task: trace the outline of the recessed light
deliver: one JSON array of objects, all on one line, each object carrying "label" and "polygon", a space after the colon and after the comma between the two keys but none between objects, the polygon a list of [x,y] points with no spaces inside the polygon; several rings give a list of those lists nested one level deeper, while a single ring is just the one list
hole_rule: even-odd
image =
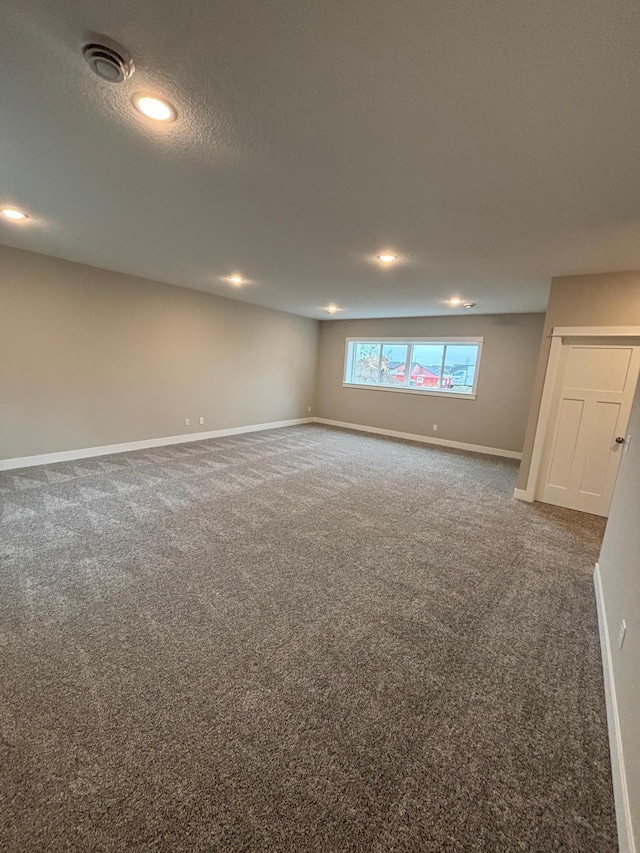
[{"label": "recessed light", "polygon": [[239,275],[235,274],[234,275],[228,276],[228,281],[236,285],[240,285],[241,284],[245,281],[243,277]]},{"label": "recessed light", "polygon": [[13,208],[4,208],[1,212],[4,217],[12,221],[23,221],[29,218],[27,214],[17,209]]},{"label": "recessed light", "polygon": [[339,311],[338,306],[332,303],[327,306],[325,310],[326,310],[327,314],[332,315],[336,314]]},{"label": "recessed light", "polygon": [[176,111],[169,103],[161,99],[145,95],[135,95],[133,101],[134,105],[139,112],[155,121],[168,122],[175,120],[176,116]]},{"label": "recessed light", "polygon": [[464,304],[463,302],[463,307],[467,308],[468,309],[475,307],[476,303],[474,302],[465,302]]},{"label": "recessed light", "polygon": [[463,304],[463,300],[461,298],[457,297],[452,297],[454,298],[449,299],[449,304],[453,306],[458,306]]},{"label": "recessed light", "polygon": [[398,256],[394,254],[390,253],[384,253],[377,256],[379,261],[386,264],[392,263],[398,260]]}]

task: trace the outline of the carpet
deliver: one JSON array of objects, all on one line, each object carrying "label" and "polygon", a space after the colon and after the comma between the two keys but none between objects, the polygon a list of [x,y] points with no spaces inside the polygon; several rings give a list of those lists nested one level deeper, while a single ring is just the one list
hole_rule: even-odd
[{"label": "carpet", "polygon": [[597,517],[512,500],[517,462],[309,425],[0,473],[1,520],[0,849],[10,851],[517,851],[604,853],[617,850],[601,666],[592,577],[605,522]]}]

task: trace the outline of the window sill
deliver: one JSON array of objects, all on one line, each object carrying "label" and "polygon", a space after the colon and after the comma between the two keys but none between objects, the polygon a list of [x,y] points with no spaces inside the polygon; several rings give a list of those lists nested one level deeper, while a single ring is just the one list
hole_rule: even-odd
[{"label": "window sill", "polygon": [[371,385],[342,382],[344,388],[360,389],[378,391],[385,391],[397,393],[414,394],[426,396],[433,396],[443,398],[451,398],[469,400],[475,400],[477,395],[474,393],[463,393],[452,391],[411,388],[407,388],[394,386]]}]

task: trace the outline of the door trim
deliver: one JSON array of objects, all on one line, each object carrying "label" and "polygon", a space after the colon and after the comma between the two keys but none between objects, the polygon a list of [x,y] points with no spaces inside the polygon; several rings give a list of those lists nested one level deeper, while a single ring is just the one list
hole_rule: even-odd
[{"label": "door trim", "polygon": [[550,421],[553,399],[553,395],[559,368],[561,349],[564,338],[637,338],[637,345],[640,345],[640,326],[606,326],[576,327],[554,327],[550,333],[551,343],[547,364],[528,478],[526,488],[514,490],[514,498],[528,502],[538,500],[542,459],[546,440],[551,426]]},{"label": "door trim", "polygon": [[598,326],[594,327],[554,327],[549,337],[640,337],[640,326]]}]

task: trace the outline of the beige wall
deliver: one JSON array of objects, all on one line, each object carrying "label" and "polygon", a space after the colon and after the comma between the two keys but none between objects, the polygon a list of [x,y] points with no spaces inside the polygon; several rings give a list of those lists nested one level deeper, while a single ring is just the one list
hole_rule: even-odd
[{"label": "beige wall", "polygon": [[10,458],[305,417],[314,396],[318,322],[218,297],[0,246],[0,458]]},{"label": "beige wall", "polygon": [[[518,452],[522,450],[526,422],[544,319],[542,314],[499,315],[465,315],[446,317],[388,319],[377,320],[331,321],[321,323],[316,402],[316,414],[327,419],[434,437]],[[484,336],[484,345],[476,399],[469,400],[375,390],[342,387],[346,337],[377,337],[429,337]],[[431,430],[434,423],[438,423],[438,432]]]},{"label": "beige wall", "polygon": [[550,346],[549,334],[555,326],[595,326],[640,325],[640,272],[629,272],[565,277],[552,279],[548,308],[545,320],[544,335],[539,355],[528,421],[522,462],[517,487],[526,488]]},{"label": "beige wall", "polygon": [[[640,387],[637,392],[628,432],[632,437],[627,452],[623,455],[599,561],[603,595],[611,654],[612,672],[616,695],[628,793],[636,845],[640,850],[640,569]],[[618,645],[618,633],[623,618],[628,626],[622,650]],[[619,809],[618,818],[621,840],[625,837],[624,828],[620,826],[623,814]],[[621,844],[621,850],[632,848]]]}]

